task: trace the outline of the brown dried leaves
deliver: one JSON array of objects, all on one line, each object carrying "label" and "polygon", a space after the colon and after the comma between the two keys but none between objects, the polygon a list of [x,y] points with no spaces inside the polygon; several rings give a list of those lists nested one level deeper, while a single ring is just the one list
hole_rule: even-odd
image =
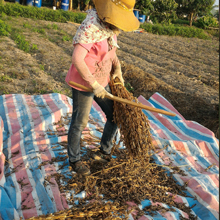
[{"label": "brown dried leaves", "polygon": [[[151,138],[149,122],[147,116],[143,113],[141,108],[139,108],[129,105],[114,101],[114,119],[116,123],[120,129],[121,136],[124,144],[128,150],[131,158],[137,158],[140,160],[145,160],[149,157],[150,151],[154,149]],[[119,78],[116,78],[110,82],[110,86],[112,91],[112,94],[118,97],[126,99],[138,103],[138,99],[134,97],[132,93],[128,92],[126,88],[120,84]]]}]

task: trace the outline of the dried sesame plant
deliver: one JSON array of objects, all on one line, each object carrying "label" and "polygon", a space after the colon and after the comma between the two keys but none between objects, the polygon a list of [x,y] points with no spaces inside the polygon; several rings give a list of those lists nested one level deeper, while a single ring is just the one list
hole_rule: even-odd
[{"label": "dried sesame plant", "polygon": [[[144,160],[149,159],[150,152],[154,149],[151,138],[149,122],[147,116],[143,113],[141,108],[139,108],[126,104],[114,101],[114,120],[120,129],[121,139],[128,150],[129,151],[130,159],[136,158],[139,160]],[[120,82],[120,81],[117,77],[113,80],[111,80],[110,85],[113,95],[122,98],[138,103],[137,98],[133,96],[133,94],[128,91]]]}]

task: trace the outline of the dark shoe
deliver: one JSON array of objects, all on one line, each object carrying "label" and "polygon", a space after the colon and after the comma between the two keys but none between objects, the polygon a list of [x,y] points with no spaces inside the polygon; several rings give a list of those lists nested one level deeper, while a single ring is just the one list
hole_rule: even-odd
[{"label": "dark shoe", "polygon": [[84,175],[85,176],[90,174],[90,170],[85,166],[81,160],[76,162],[72,163],[74,162],[69,162],[69,163],[73,170],[74,171],[78,174],[80,175]]},{"label": "dark shoe", "polygon": [[111,158],[111,154],[105,154],[105,152],[103,152],[100,148],[99,150],[95,152],[92,154],[92,158],[97,162],[106,163],[110,161],[112,157]]}]

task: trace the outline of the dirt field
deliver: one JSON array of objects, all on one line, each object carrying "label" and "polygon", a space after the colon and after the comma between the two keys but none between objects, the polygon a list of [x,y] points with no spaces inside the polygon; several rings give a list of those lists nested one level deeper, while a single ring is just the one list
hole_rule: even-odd
[{"label": "dirt field", "polygon": [[[154,35],[149,33],[121,33],[118,38],[118,43],[120,47],[118,51],[118,56],[122,64],[125,81],[131,85],[132,91],[137,98],[141,94],[147,99],[157,91],[172,103],[171,104],[188,120],[193,120],[209,128],[219,137],[218,133],[219,121],[219,54],[218,50],[219,46],[219,41],[215,37],[211,40],[202,40],[194,38],[186,38]],[[6,17],[2,18],[6,23],[19,30],[24,35],[26,39],[34,49],[27,53],[19,49],[15,42],[9,37],[0,37],[0,95],[12,93],[39,94],[55,92],[61,93],[70,96],[71,92],[70,88],[65,84],[65,77],[70,66],[73,47],[72,46],[72,38],[77,29],[77,25],[66,23],[60,23],[10,17]]]}]

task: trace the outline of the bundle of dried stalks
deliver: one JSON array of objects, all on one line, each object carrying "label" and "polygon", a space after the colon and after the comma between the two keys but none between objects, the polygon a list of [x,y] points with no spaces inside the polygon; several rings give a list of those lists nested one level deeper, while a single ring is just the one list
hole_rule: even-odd
[{"label": "bundle of dried stalks", "polygon": [[114,220],[120,220],[125,217],[125,219],[127,219],[128,213],[132,211],[133,210],[127,211],[126,210],[128,209],[124,209],[124,207],[119,206],[119,204],[115,202],[114,203],[110,202],[105,202],[100,199],[98,200],[94,200],[93,202],[87,203],[84,201],[80,201],[79,205],[75,205],[75,206],[69,209],[64,210],[51,214],[53,213],[46,215],[42,215],[38,217],[33,217],[28,219],[31,220],[71,220],[88,219],[86,220],[94,219],[98,219],[103,220],[101,219],[110,220],[116,219]]},{"label": "bundle of dried stalks", "polygon": [[[141,108],[139,108],[129,105],[114,101],[114,119],[116,123],[120,129],[121,136],[124,144],[128,150],[131,158],[138,158],[139,160],[144,159],[144,160],[149,159],[150,151],[154,149],[151,138],[149,122],[147,116],[142,112]],[[117,77],[113,80],[111,80],[110,85],[113,95],[122,98],[138,103],[138,99],[134,97],[132,93],[128,92],[126,88],[121,84],[119,79]]]}]

